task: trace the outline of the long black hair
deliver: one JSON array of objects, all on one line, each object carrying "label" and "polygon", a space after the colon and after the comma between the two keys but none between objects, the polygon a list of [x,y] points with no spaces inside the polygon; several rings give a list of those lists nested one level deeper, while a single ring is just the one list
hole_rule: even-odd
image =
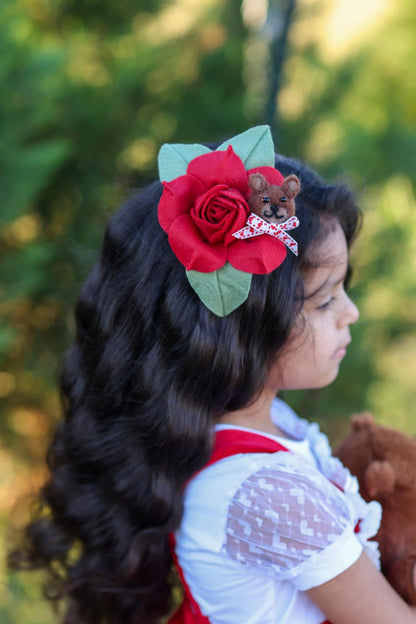
[{"label": "long black hair", "polygon": [[281,266],[269,275],[254,275],[247,301],[225,318],[215,317],[200,301],[186,279],[184,267],[177,260],[157,219],[157,206],[162,191],[160,183],[155,183],[133,198],[109,221],[99,259],[82,288],[76,308],[76,338],[66,357],[61,383],[64,417],[58,427],[47,457],[51,476],[41,492],[41,513],[26,529],[27,545],[10,556],[11,566],[46,567],[50,573],[49,594],[69,599],[64,624],[154,624],[171,606],[171,561],[167,535],[179,526],[182,513],[182,494],[185,482],[207,462],[212,447],[214,423],[222,414],[239,409],[253,401],[262,389],[270,366],[285,343],[302,304],[303,288],[302,274],[308,265],[308,249],[322,236],[324,219],[337,219],[350,245],[359,224],[359,212],[349,190],[342,185],[328,186],[300,162],[277,156],[276,166],[285,176],[294,173],[301,179],[302,190],[297,199],[297,213],[301,224],[294,234],[299,244],[299,257],[289,253]]}]

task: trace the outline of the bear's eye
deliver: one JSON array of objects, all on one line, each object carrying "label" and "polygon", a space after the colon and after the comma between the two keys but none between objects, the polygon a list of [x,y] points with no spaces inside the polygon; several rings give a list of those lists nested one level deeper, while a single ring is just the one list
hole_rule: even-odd
[{"label": "bear's eye", "polygon": [[281,197],[280,200],[282,203],[286,202],[287,200],[287,198],[285,197]]},{"label": "bear's eye", "polygon": [[263,202],[266,203],[270,203],[270,198],[268,196],[264,196],[262,199]]}]

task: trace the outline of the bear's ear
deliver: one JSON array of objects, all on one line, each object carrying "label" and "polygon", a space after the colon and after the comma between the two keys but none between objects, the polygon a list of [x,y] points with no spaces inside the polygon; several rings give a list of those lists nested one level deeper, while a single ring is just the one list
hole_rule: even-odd
[{"label": "bear's ear", "polygon": [[373,461],[368,466],[364,474],[364,483],[370,497],[374,498],[380,495],[384,495],[392,493],[395,487],[396,477],[391,463],[387,461]]},{"label": "bear's ear", "polygon": [[253,192],[260,192],[264,191],[268,188],[268,184],[265,178],[262,174],[258,173],[254,173],[249,176],[248,183]]},{"label": "bear's ear", "polygon": [[285,178],[281,186],[281,190],[286,194],[289,199],[293,199],[300,191],[300,182],[296,175],[292,174]]},{"label": "bear's ear", "polygon": [[359,413],[353,414],[350,419],[351,425],[353,431],[358,431],[362,429],[373,429],[377,427],[376,423],[372,414],[368,411],[364,411]]}]

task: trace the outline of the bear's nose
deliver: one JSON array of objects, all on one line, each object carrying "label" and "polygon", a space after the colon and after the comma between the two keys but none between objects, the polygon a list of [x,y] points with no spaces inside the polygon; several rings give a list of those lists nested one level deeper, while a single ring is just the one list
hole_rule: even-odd
[{"label": "bear's nose", "polygon": [[281,207],[278,205],[274,204],[270,204],[269,208],[270,208],[272,215],[272,216],[276,217],[280,217],[283,215],[279,215],[278,212]]},{"label": "bear's nose", "polygon": [[266,218],[273,218],[279,219],[285,216],[283,212],[283,214],[278,214],[278,211],[280,207],[274,204],[270,204],[269,206],[270,210],[269,212],[264,211],[262,215]]}]

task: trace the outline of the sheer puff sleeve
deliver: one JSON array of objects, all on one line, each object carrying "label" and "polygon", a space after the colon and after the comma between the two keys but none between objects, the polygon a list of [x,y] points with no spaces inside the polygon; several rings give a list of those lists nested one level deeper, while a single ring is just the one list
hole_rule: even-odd
[{"label": "sheer puff sleeve", "polygon": [[340,489],[335,486],[307,461],[286,451],[272,456],[243,481],[233,495],[228,510],[224,548],[228,556],[242,565],[257,568],[281,581],[289,580],[300,590],[306,590],[324,583],[350,567],[358,558],[362,551],[362,545],[353,531],[357,520],[354,507]]}]

